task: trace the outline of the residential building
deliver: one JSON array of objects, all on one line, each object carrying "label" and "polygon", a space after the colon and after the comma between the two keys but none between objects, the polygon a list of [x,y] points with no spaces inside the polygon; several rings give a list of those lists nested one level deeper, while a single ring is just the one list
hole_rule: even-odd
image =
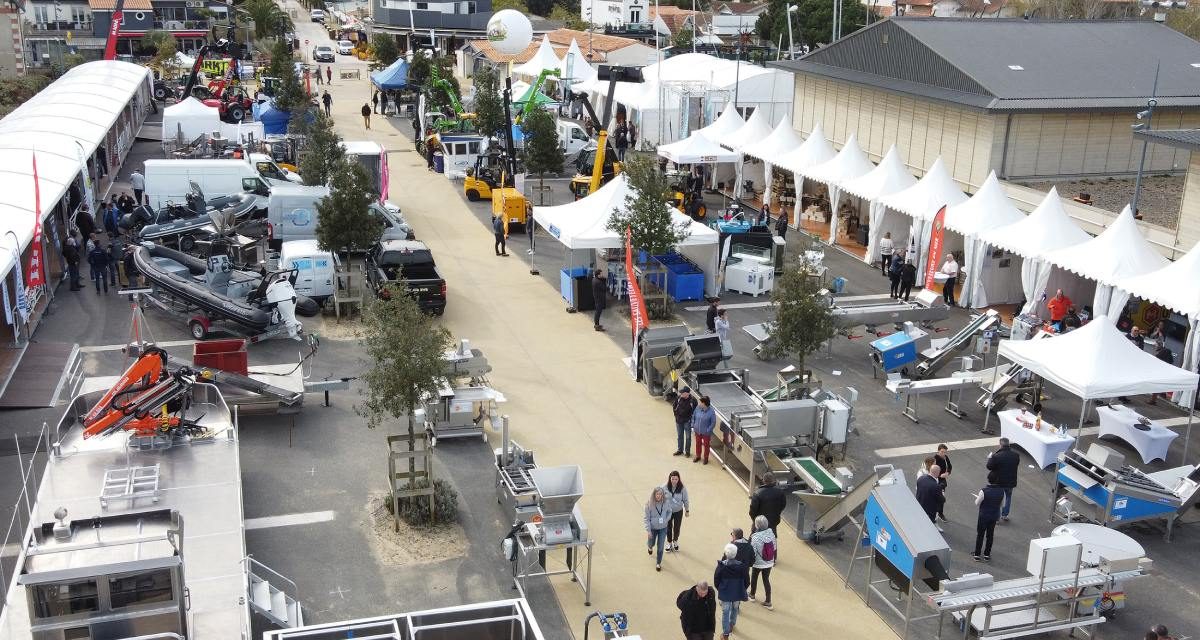
[{"label": "residential building", "polygon": [[[24,16],[27,31],[26,56],[32,66],[42,66],[60,62],[67,53],[77,53],[89,59],[99,59],[105,46],[116,0],[33,0],[25,5]],[[118,55],[149,55],[153,52],[143,50],[140,40],[148,30],[167,30],[176,37],[179,50],[185,52],[197,50],[203,45],[215,24],[227,21],[227,4],[214,0],[124,0],[121,31],[117,46]]]},{"label": "residential building", "polygon": [[732,37],[740,34],[753,32],[758,19],[767,9],[769,5],[767,2],[721,2],[713,5],[708,33],[720,37]]},{"label": "residential building", "polygon": [[601,28],[627,28],[633,33],[649,32],[652,36],[653,32],[651,28],[652,20],[648,10],[653,7],[653,0],[590,0],[580,3],[581,18],[586,22]]},{"label": "residential building", "polygon": [[[399,40],[402,47],[410,51],[416,48],[434,48],[444,53],[454,52],[460,49],[466,40],[485,36],[487,24],[493,14],[491,0],[414,1],[410,0],[371,0],[371,31],[393,35]],[[560,25],[537,16],[529,15],[536,39],[543,33]]]},{"label": "residential building", "polygon": [[25,69],[23,35],[20,12],[11,5],[5,4],[0,9],[0,77],[6,77],[24,74]]},{"label": "residential building", "polygon": [[[655,49],[633,39],[561,28],[550,31],[545,34],[557,55],[561,58],[567,51],[572,41],[576,42],[587,61],[594,65],[605,64],[633,66],[645,66],[655,55]],[[461,51],[460,75],[470,76],[484,64],[496,69],[505,68],[510,61],[515,65],[521,64],[533,58],[540,45],[540,38],[536,38],[522,53],[512,56],[500,53],[488,40],[481,38],[468,41]]]}]

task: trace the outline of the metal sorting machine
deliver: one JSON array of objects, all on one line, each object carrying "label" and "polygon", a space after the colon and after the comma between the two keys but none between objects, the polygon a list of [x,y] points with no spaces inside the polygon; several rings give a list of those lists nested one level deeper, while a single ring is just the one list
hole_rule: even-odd
[{"label": "metal sorting machine", "polygon": [[[997,362],[993,367],[979,372],[984,381],[981,387],[982,393],[976,401],[977,405],[992,412],[998,412],[1006,406],[1010,398],[1016,398],[1018,402],[1032,406],[1041,395],[1042,379],[1017,363],[1001,365]],[[1051,337],[1051,333],[1040,331],[1030,339],[1041,339]]]},{"label": "metal sorting machine", "polygon": [[[806,488],[793,492],[799,500],[797,512],[796,530],[801,538],[819,544],[824,538],[835,537],[840,540],[844,538],[844,527],[849,524],[861,525],[857,518],[865,505],[869,495],[879,481],[894,471],[891,465],[877,465],[871,475],[862,482],[854,486],[852,472],[841,466],[832,474],[811,457],[796,458],[784,458],[781,462],[803,482]],[[809,520],[810,511],[813,517]]]},{"label": "metal sorting machine", "polygon": [[471,348],[469,341],[463,338],[456,349],[446,352],[443,357],[445,363],[444,378],[436,398],[427,398],[423,408],[417,411],[417,420],[422,420],[434,446],[438,439],[445,439],[477,436],[486,441],[486,434],[481,423],[486,418],[491,422],[497,417],[498,404],[506,401],[505,395],[489,386],[487,375],[492,370],[486,358],[480,350]]},{"label": "metal sorting machine", "polygon": [[872,332],[877,326],[890,324],[898,327],[908,321],[924,326],[929,326],[934,322],[949,318],[949,309],[941,295],[929,290],[921,290],[909,301],[898,300],[882,294],[878,295],[848,296],[836,297],[829,290],[822,290],[819,295],[824,296],[831,308],[834,324],[842,330],[864,325]]},{"label": "metal sorting machine", "polygon": [[1126,464],[1123,455],[1099,443],[1091,443],[1085,455],[1077,449],[1063,453],[1056,473],[1052,517],[1069,522],[1076,519],[1093,522],[1108,527],[1117,527],[1131,522],[1162,519],[1166,522],[1165,539],[1170,541],[1175,521],[1199,499],[1200,466],[1186,465],[1148,474]]},{"label": "metal sorting machine", "polygon": [[[559,575],[569,575],[573,581],[579,584],[584,593],[586,606],[590,606],[590,587],[593,541],[577,504],[583,493],[582,469],[576,465],[552,467],[530,467],[524,470],[524,474],[532,484],[538,509],[529,521],[517,520],[503,544],[503,554],[511,563],[514,586],[524,598],[527,579],[537,577]],[[550,553],[564,551],[565,558],[561,569],[549,567]],[[581,576],[579,564],[586,560],[586,568]]]},{"label": "metal sorting machine", "polygon": [[306,626],[294,629],[270,631],[263,634],[263,640],[343,640],[347,638],[374,638],[382,640],[426,638],[436,638],[440,640],[510,640],[516,638],[527,640],[544,640],[544,636],[527,601],[522,598],[461,605],[443,608]]},{"label": "metal sorting machine", "polygon": [[533,451],[525,449],[509,438],[509,417],[506,415],[501,417],[502,427],[502,447],[493,450],[496,464],[496,482],[497,502],[503,505],[509,522],[532,522],[539,512],[536,490],[529,472],[536,467]]},{"label": "metal sorting machine", "polygon": [[919,328],[911,321],[904,323],[900,331],[871,342],[871,359],[876,372],[902,370],[909,376],[908,367],[915,365],[910,373],[913,379],[930,378],[945,365],[976,344],[976,334],[983,334],[983,339],[989,342],[993,339],[995,329],[1001,324],[997,311],[989,309],[985,313],[975,316],[964,327],[948,338],[932,338],[929,333]]}]

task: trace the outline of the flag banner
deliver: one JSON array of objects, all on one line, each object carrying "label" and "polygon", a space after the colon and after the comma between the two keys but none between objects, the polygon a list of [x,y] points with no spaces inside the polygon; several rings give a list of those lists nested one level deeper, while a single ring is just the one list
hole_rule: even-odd
[{"label": "flag banner", "polygon": [[[42,239],[42,210],[40,200],[40,187],[35,153],[32,160],[32,169],[34,185],[35,217],[34,231],[30,247],[30,253],[28,277],[28,286],[31,288],[40,286],[44,284],[44,278],[41,247]],[[23,296],[25,291],[18,289],[19,296]]]},{"label": "flag banner", "polygon": [[924,288],[929,289],[935,285],[935,276],[938,271],[938,260],[941,256],[944,236],[944,219],[946,211],[946,206],[942,206],[938,211],[933,220],[930,235],[929,250],[927,256]]},{"label": "flag banner", "polygon": [[633,264],[633,254],[631,244],[631,229],[627,228],[625,248],[625,263],[629,297],[632,339],[635,344],[640,331],[648,326],[649,322],[642,293],[638,284]]}]

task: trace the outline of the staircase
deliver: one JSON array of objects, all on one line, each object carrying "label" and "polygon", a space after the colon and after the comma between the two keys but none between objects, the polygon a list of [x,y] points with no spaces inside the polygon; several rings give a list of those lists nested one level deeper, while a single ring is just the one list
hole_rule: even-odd
[{"label": "staircase", "polygon": [[[302,606],[297,597],[297,588],[294,582],[249,556],[244,559],[243,564],[247,578],[248,594],[248,601],[252,610],[268,619],[276,626],[282,628],[294,628],[304,625]],[[276,581],[274,585],[262,576],[269,576]],[[279,585],[290,585],[291,594]]]}]

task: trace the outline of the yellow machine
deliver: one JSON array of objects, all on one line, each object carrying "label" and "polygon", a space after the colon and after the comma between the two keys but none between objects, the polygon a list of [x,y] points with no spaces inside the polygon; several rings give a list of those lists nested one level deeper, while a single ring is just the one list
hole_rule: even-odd
[{"label": "yellow machine", "polygon": [[607,125],[611,116],[615,89],[617,81],[641,83],[643,80],[640,68],[601,65],[597,78],[610,81],[605,104],[603,119],[598,119],[586,94],[575,94],[581,99],[590,119],[600,127],[597,137],[597,145],[593,150],[581,152],[577,162],[578,173],[572,179],[570,186],[576,200],[591,194],[621,172],[621,164],[614,160],[615,156],[608,143]]},{"label": "yellow machine", "polygon": [[464,195],[472,202],[484,199],[492,199],[493,190],[499,188],[501,178],[507,175],[504,169],[505,160],[498,149],[493,148],[477,157],[474,168],[468,169],[464,182]]},{"label": "yellow machine", "polygon": [[[464,183],[464,189],[469,189],[467,185],[471,184],[482,198],[485,184],[490,192],[493,216],[502,216],[506,230],[515,224],[523,229],[531,213],[531,206],[527,199],[515,186],[515,176],[517,172],[517,158],[512,130],[512,118],[510,105],[512,100],[511,78],[507,78],[504,93],[504,106],[506,119],[505,134],[505,148],[503,153],[481,155],[476,161],[476,170]],[[488,176],[479,175],[485,170],[489,172]],[[466,193],[470,200],[470,190]]]},{"label": "yellow machine", "polygon": [[506,187],[491,190],[492,216],[502,216],[505,221],[506,229],[513,226],[517,226],[523,229],[531,213],[531,206],[527,198],[514,187]]}]

